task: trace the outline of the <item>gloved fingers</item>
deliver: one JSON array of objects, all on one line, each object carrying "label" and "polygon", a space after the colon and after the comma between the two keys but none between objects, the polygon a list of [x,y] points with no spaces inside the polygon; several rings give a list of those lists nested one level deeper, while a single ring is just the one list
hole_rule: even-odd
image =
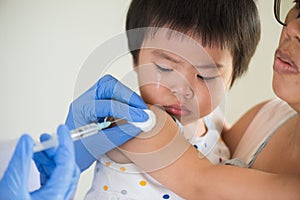
[{"label": "gloved fingers", "polygon": [[26,166],[29,166],[32,158],[34,142],[30,136],[25,134],[23,135],[22,135],[18,142],[16,147],[12,158],[9,164],[16,165],[21,161],[24,161]]},{"label": "gloved fingers", "polygon": [[80,170],[77,166],[74,171],[73,177],[68,190],[66,194],[64,199],[73,199],[72,197],[74,196],[78,183],[80,175]]},{"label": "gloved fingers", "polygon": [[[139,122],[143,122],[148,119],[148,115],[141,110],[148,108],[144,102],[138,95],[122,84],[118,80],[113,77],[109,75],[105,75],[95,84],[75,100],[71,104],[69,108],[69,112],[66,119],[66,125],[71,129],[80,128],[78,127],[83,126],[95,121],[99,120],[100,121],[104,119],[105,117],[110,116],[118,118],[125,118],[129,121]],[[84,146],[81,141],[75,141],[76,155],[76,160],[81,170],[87,169],[95,160],[93,156],[88,152]],[[108,102],[110,101],[119,102],[119,105],[124,104],[123,106],[114,107],[115,103]],[[132,107],[136,107],[136,109],[132,109]]]},{"label": "gloved fingers", "polygon": [[[56,165],[55,164],[53,160],[53,158],[56,152],[56,147],[55,147],[42,151],[34,153],[33,158],[34,161],[40,174],[40,181],[42,186],[46,183],[52,173],[52,172]],[[43,142],[48,140],[52,138],[53,137],[49,134],[48,134],[45,133],[40,136],[40,141]]]},{"label": "gloved fingers", "polygon": [[131,124],[123,124],[119,126],[115,126],[111,128],[102,130],[101,131],[100,133],[104,134],[106,136],[107,140],[115,146],[119,146],[123,144],[134,137],[141,133],[141,129],[138,128]]},{"label": "gloved fingers", "polygon": [[100,117],[112,116],[116,118],[123,118],[128,121],[139,122],[143,122],[147,120],[148,120],[148,114],[143,111],[145,110],[138,108],[132,107],[118,101],[110,100],[99,100],[97,101],[96,101],[94,106],[95,110],[90,110],[91,112],[95,112],[94,114],[97,118]]},{"label": "gloved fingers", "polygon": [[[63,200],[72,199],[74,198],[72,198],[75,193],[75,192],[78,182],[80,175],[80,171],[78,167],[73,168],[75,169],[68,169],[69,171],[73,170],[73,176],[71,177],[67,177],[67,179],[63,180],[59,180],[57,179],[50,178],[55,181],[53,181],[49,182],[40,189],[33,192],[31,192],[31,200],[50,199]],[[63,177],[66,178],[66,176]]]},{"label": "gloved fingers", "polygon": [[71,138],[69,130],[66,126],[59,126],[57,133],[59,144],[57,151],[54,157],[54,161],[56,165],[49,179],[42,189],[32,193],[32,197],[36,198],[41,197],[50,197],[53,199],[64,199],[70,189],[74,188],[74,184],[78,184],[77,183],[79,176],[79,170],[75,162],[75,158],[74,151],[73,142]]},{"label": "gloved fingers", "polygon": [[[22,194],[26,194],[28,188],[27,186],[28,184],[28,178],[30,170],[32,156],[33,154],[33,147],[34,143],[32,139],[29,135],[22,135],[18,142],[13,155],[6,170],[2,180],[5,180],[7,185],[9,189],[15,188],[17,190],[15,191],[9,191],[12,192],[16,192],[16,194],[20,193]],[[23,190],[21,189],[27,190],[25,191],[20,191],[18,190]]]},{"label": "gloved fingers", "polygon": [[43,186],[49,178],[51,173],[51,168],[52,170],[55,166],[52,160],[43,152],[37,152],[33,154],[33,159],[38,170],[40,174],[40,184]]},{"label": "gloved fingers", "polygon": [[123,84],[111,75],[104,75],[98,82],[96,92],[96,97],[98,100],[101,99],[113,99],[130,105],[131,106],[136,107],[142,109],[147,109],[147,107],[145,103],[140,96]]},{"label": "gloved fingers", "polygon": [[[40,166],[48,166],[52,164],[53,166],[53,162],[52,160],[56,152],[56,148],[54,146],[53,148],[47,149],[43,151],[35,152],[33,156],[34,161],[40,171]],[[40,137],[40,141],[43,142],[48,140],[52,138],[52,136],[48,134],[42,134]]]},{"label": "gloved fingers", "polygon": [[40,179],[41,185],[45,185],[43,184],[49,179],[50,175],[55,167],[55,164],[52,159],[47,156],[44,152],[37,152],[33,154],[33,159],[38,170],[40,174]]},{"label": "gloved fingers", "polygon": [[81,143],[85,146],[90,155],[94,157],[94,159],[98,159],[101,156],[114,148],[123,144],[134,137],[141,132],[141,130],[130,124],[122,124],[124,125],[117,126],[107,129],[102,130],[97,134],[95,134],[85,138],[80,139]]},{"label": "gloved fingers", "polygon": [[[66,123],[67,123],[69,127],[69,124],[74,124],[76,128],[87,124],[97,120],[100,118],[105,118],[103,117],[111,116],[117,118],[123,118],[128,121],[139,122],[143,122],[147,120],[148,120],[148,114],[143,111],[145,110],[133,107],[132,107],[126,104],[122,103],[118,101],[110,100],[97,100],[95,101],[91,101],[85,102],[85,104],[81,107],[73,107],[73,109],[69,111],[72,112],[73,119],[69,118],[68,118]],[[74,122],[70,121],[74,119]],[[80,122],[79,120],[75,119],[80,119]]]},{"label": "gloved fingers", "polygon": [[[71,194],[76,187],[73,185],[76,185],[78,181],[80,175],[78,166],[76,165],[75,158],[74,148],[73,143],[69,130],[66,126],[59,126],[57,133],[59,144],[57,151],[57,153],[54,159],[56,164],[56,167],[49,181],[49,186],[54,186],[58,188],[59,187],[60,188],[67,187],[67,189],[65,195]],[[61,182],[58,186],[57,181]],[[62,180],[58,180],[57,178],[61,179]],[[65,182],[67,183],[62,183]]]},{"label": "gloved fingers", "polygon": [[[100,118],[106,117],[109,112],[111,116],[121,118],[125,117],[128,120],[138,122],[142,122],[147,121],[148,117],[142,110],[147,109],[147,106],[140,96],[135,93],[116,79],[110,75],[105,75],[93,86],[78,98],[71,104],[69,109],[69,113],[67,117],[66,122],[69,128],[73,129],[87,124]],[[119,102],[119,105],[124,104],[121,106],[114,110],[115,102]],[[105,114],[100,110],[106,109]],[[107,102],[112,100],[112,103]],[[116,115],[112,112],[113,109],[115,113]]]},{"label": "gloved fingers", "polygon": [[[55,155],[56,151],[56,148],[58,147],[54,147],[52,148],[47,149],[44,151],[49,157],[53,157]],[[49,134],[45,133],[40,136],[40,141],[43,142],[47,141],[48,140],[52,139],[52,136]]]},{"label": "gloved fingers", "polygon": [[58,182],[60,182],[60,186],[61,188],[68,187],[64,189],[69,189],[69,183],[74,177],[74,170],[77,170],[77,166],[75,162],[75,159],[74,148],[69,129],[65,126],[59,126],[57,131],[57,135],[59,143],[59,145],[57,149],[57,152],[54,158],[54,159],[56,166],[49,180],[46,185],[47,186],[52,187],[56,186]]},{"label": "gloved fingers", "polygon": [[57,166],[64,166],[73,165],[75,160],[74,148],[73,143],[70,132],[67,126],[63,125],[60,125],[57,130],[57,136],[59,144],[56,155],[54,157],[55,162]]}]

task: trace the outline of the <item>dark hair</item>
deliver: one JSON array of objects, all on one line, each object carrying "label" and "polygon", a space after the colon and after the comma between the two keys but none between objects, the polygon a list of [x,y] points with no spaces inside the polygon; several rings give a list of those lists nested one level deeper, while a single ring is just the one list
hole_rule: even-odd
[{"label": "dark hair", "polygon": [[247,71],[250,60],[254,53],[260,38],[260,21],[257,8],[254,0],[132,0],[127,14],[126,25],[128,44],[135,64],[138,64],[139,50],[145,38],[145,32],[138,36],[135,34],[131,35],[129,30],[146,27],[151,27],[168,28],[193,37],[201,37],[203,46],[218,46],[222,48],[228,48],[233,56],[233,70],[231,86],[237,78],[241,76]]}]

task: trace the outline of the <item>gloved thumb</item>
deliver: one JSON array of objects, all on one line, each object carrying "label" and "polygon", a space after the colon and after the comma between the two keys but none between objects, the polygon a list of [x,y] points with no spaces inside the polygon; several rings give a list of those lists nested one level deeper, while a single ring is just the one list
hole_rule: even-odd
[{"label": "gloved thumb", "polygon": [[[33,147],[34,143],[30,136],[28,135],[23,135],[19,140],[11,160],[5,172],[2,180],[0,181],[5,184],[6,184],[7,188],[8,188],[7,191],[3,191],[0,193],[4,192],[7,196],[8,197],[16,197],[16,199],[18,199],[17,197],[21,197],[24,199],[30,199],[29,195],[28,198],[24,198],[24,196],[18,196],[21,195],[28,194],[28,186],[27,188],[28,182],[28,178],[30,170],[32,155],[33,157]],[[26,190],[27,191],[22,191],[22,190]]]}]

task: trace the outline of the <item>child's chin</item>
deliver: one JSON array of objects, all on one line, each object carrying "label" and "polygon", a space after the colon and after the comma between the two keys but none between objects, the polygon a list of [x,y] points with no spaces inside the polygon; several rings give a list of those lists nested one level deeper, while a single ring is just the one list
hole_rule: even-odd
[{"label": "child's chin", "polygon": [[182,125],[186,125],[191,123],[198,122],[196,121],[200,119],[199,118],[191,116],[179,116],[181,117],[177,116],[174,116]]}]

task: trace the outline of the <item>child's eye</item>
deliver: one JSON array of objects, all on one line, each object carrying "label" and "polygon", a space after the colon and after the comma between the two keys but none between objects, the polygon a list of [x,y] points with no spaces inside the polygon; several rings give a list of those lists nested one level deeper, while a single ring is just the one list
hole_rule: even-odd
[{"label": "child's eye", "polygon": [[218,77],[219,76],[206,77],[199,74],[197,74],[197,78],[202,79],[200,80],[207,81],[212,80]]},{"label": "child's eye", "polygon": [[170,68],[169,68],[156,64],[155,65],[157,68],[159,72],[171,72],[174,70]]}]

